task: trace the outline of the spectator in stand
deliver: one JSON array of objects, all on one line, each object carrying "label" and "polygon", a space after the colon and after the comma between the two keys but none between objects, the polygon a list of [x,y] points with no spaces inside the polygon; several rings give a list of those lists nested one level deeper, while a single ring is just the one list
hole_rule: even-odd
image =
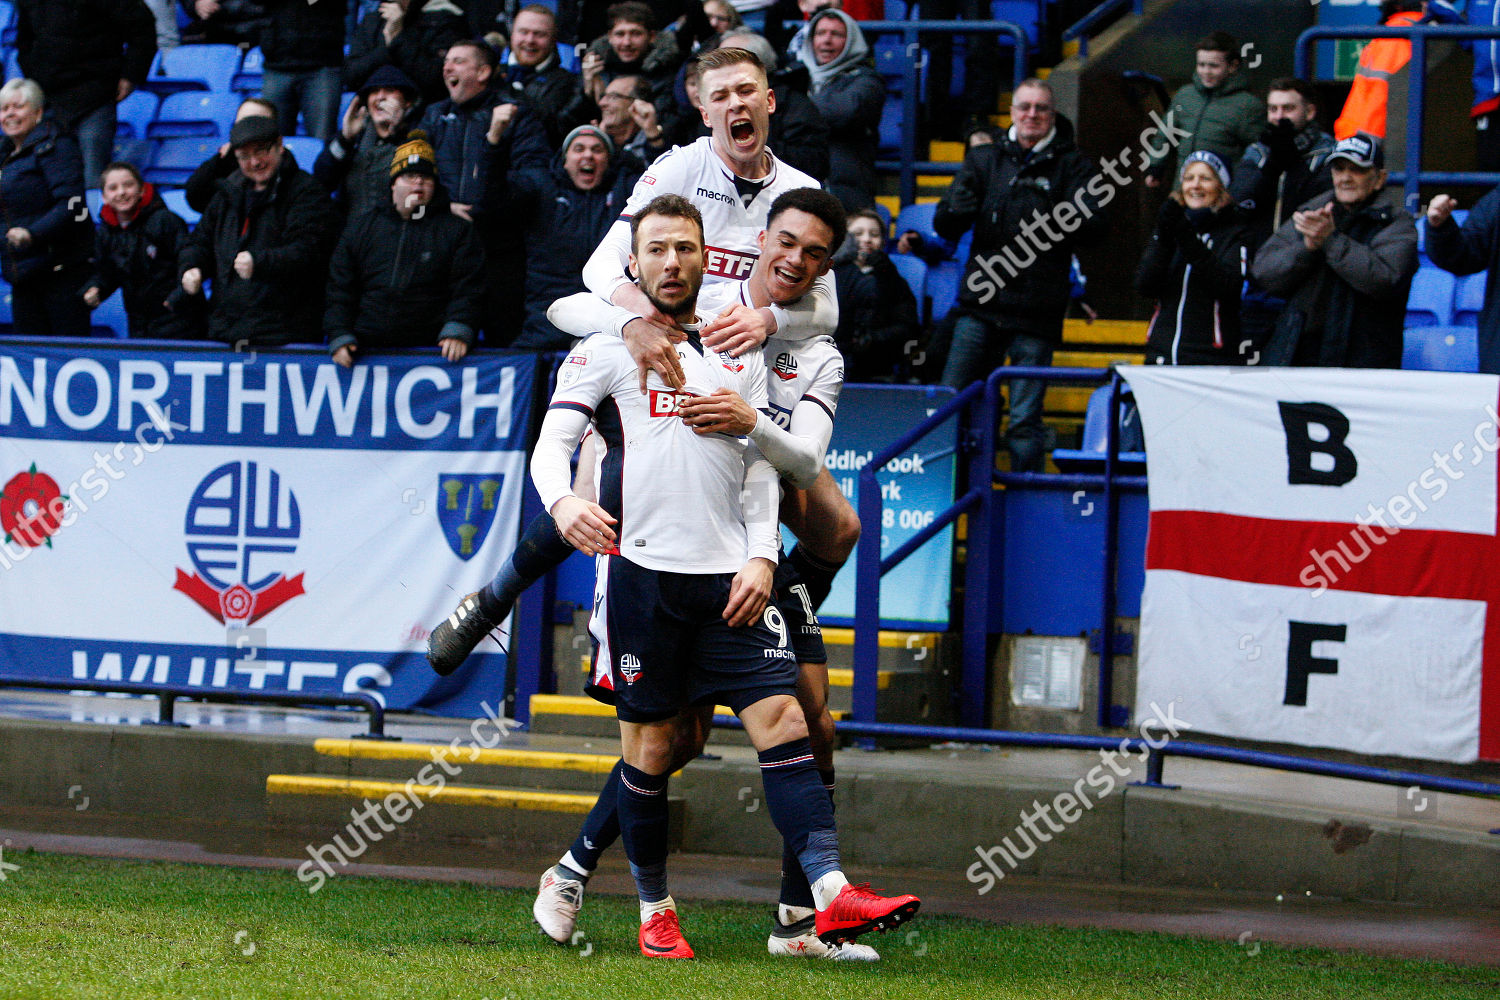
[{"label": "spectator in stand", "polygon": [[[1251,250],[1256,249],[1304,203],[1332,189],[1332,178],[1326,162],[1334,147],[1334,140],[1317,125],[1315,92],[1308,82],[1282,77],[1271,84],[1267,100],[1267,126],[1234,169],[1230,195],[1248,213],[1253,229]],[[1266,343],[1286,302],[1252,284],[1241,305],[1242,334],[1258,347]]]},{"label": "spectator in stand", "polygon": [[639,88],[644,83],[640,76],[627,75],[615,78],[607,84],[600,98],[601,116],[597,124],[610,138],[613,151],[610,158],[630,161],[642,171],[671,145],[658,121],[656,107],[648,100],[640,96]]},{"label": "spectator in stand", "polygon": [[[1342,112],[1334,124],[1335,139],[1344,139],[1361,132],[1383,139],[1386,161],[1401,164],[1404,160],[1405,124],[1407,116],[1407,93],[1408,67],[1412,51],[1410,42],[1401,38],[1373,39],[1361,50],[1353,82]],[[1384,0],[1380,6],[1380,24],[1385,27],[1407,27],[1424,23],[1462,24],[1463,18],[1450,4],[1425,0]],[[1429,66],[1434,62],[1433,49],[1428,47]]]},{"label": "spectator in stand", "polygon": [[348,54],[343,61],[342,86],[348,89],[360,88],[377,69],[386,66],[394,67],[415,83],[424,103],[438,102],[446,96],[442,72],[445,53],[453,44],[470,36],[468,21],[456,7],[437,0],[384,0],[375,12],[365,16],[359,23],[353,35]]},{"label": "spectator in stand", "polygon": [[565,138],[560,154],[549,170],[524,170],[512,172],[508,178],[499,177],[493,197],[507,218],[514,218],[524,226],[526,271],[525,320],[521,336],[511,345],[515,348],[539,351],[567,350],[574,339],[548,322],[546,311],[555,300],[587,289],[582,279],[583,266],[622,210],[643,168],[637,161],[617,157],[611,136],[599,126],[585,125],[575,129]]},{"label": "spectator in stand", "polygon": [[265,0],[180,0],[181,6],[190,15],[190,21],[182,30],[182,40],[185,44],[200,43],[234,44],[244,46],[257,46],[267,18]]},{"label": "spectator in stand", "polygon": [[[973,227],[972,253],[959,294],[952,342],[941,380],[957,390],[988,374],[1008,357],[1014,365],[1050,365],[1053,352],[1061,342],[1063,321],[1071,296],[1070,264],[1075,248],[1093,240],[1105,229],[1104,198],[1095,192],[1095,164],[1074,146],[1071,123],[1056,112],[1053,91],[1045,81],[1029,78],[1015,89],[1011,109],[1014,124],[1000,141],[968,149],[960,171],[939,204],[934,217],[935,232],[952,243]],[[1042,471],[1047,443],[1042,407],[1045,384],[1033,379],[1015,379],[1010,386],[1010,425],[1006,435],[1014,471]]]},{"label": "spectator in stand", "polygon": [[[785,61],[793,66],[802,63],[804,54],[810,47],[811,19],[824,10],[844,8],[842,0],[795,0],[795,14],[788,18],[770,18],[775,24],[768,23],[764,32],[776,47],[785,53]],[[799,15],[805,21],[788,37],[782,25],[782,21],[794,18]],[[778,40],[784,44],[777,45]]]},{"label": "spectator in stand", "polygon": [[324,328],[333,360],[345,367],[352,367],[360,351],[436,345],[451,364],[463,359],[475,343],[484,299],[482,251],[472,225],[447,210],[445,193],[437,181],[434,151],[418,129],[387,161],[388,192],[385,204],[353,218],[337,244],[329,270]]},{"label": "spectator in stand", "polygon": [[839,306],[839,324],[834,338],[845,359],[846,382],[890,381],[899,364],[909,356],[905,345],[915,344],[921,333],[916,296],[884,251],[885,225],[880,216],[871,209],[858,209],[847,215],[848,239],[832,261]]},{"label": "spectator in stand", "polygon": [[279,124],[286,136],[296,134],[299,111],[309,134],[326,143],[336,133],[341,96],[345,30],[344,5],[330,2],[310,3],[305,0],[262,0],[269,14],[259,42],[264,58],[262,95],[277,107]]},{"label": "spectator in stand", "polygon": [[[230,143],[221,144],[216,154],[201,164],[184,184],[184,194],[189,207],[200,214],[206,210],[218,188],[219,182],[237,173],[239,168]],[[236,112],[235,123],[249,116],[271,117],[275,122],[277,113],[274,105],[262,98],[248,98],[241,103]]]},{"label": "spectator in stand", "polygon": [[1196,74],[1191,83],[1179,89],[1172,99],[1169,111],[1173,125],[1188,132],[1171,152],[1149,157],[1144,181],[1148,187],[1159,187],[1167,177],[1174,176],[1173,163],[1202,148],[1211,151],[1226,163],[1237,163],[1249,145],[1258,139],[1265,125],[1266,116],[1263,102],[1251,93],[1241,69],[1240,45],[1234,37],[1222,31],[1216,31],[1196,41]]},{"label": "spectator in stand", "polygon": [[450,211],[476,224],[485,255],[486,304],[483,324],[492,347],[508,343],[520,330],[521,312],[513,307],[523,297],[524,265],[520,243],[509,231],[502,216],[487,216],[485,202],[492,172],[546,167],[553,156],[546,146],[545,133],[536,114],[494,87],[495,54],[488,46],[477,42],[461,42],[448,49],[443,71],[450,98],[426,109],[421,126],[435,148],[438,176],[451,200]]},{"label": "spectator in stand", "polygon": [[156,51],[156,22],[142,0],[20,0],[16,3],[17,53],[23,74],[36,82],[47,96],[50,117],[76,137],[82,155],[84,176],[97,178],[111,158],[116,128],[116,105],[145,81]]},{"label": "spectator in stand", "polygon": [[152,15],[155,25],[157,46],[158,50],[168,50],[180,45],[180,34],[176,12],[176,4],[171,0],[144,0]]},{"label": "spectator in stand", "polygon": [[325,189],[287,155],[275,119],[248,115],[233,126],[230,143],[240,171],[222,182],[179,259],[182,290],[189,296],[200,296],[207,278],[214,283],[207,330],[212,339],[238,346],[272,346],[293,342],[320,342],[324,289],[330,252],[337,234],[336,214]]},{"label": "spectator in stand", "polygon": [[3,240],[0,244],[0,270],[12,289],[12,317],[16,333],[31,336],[88,336],[90,327],[88,310],[79,294],[88,273],[93,234],[85,199],[80,153],[75,139],[53,120],[43,118],[44,100],[43,90],[30,79],[13,79],[0,88],[0,219],[4,220]]},{"label": "spectator in stand", "polygon": [[500,68],[498,86],[518,102],[527,101],[542,120],[549,148],[554,148],[572,128],[598,119],[600,109],[594,101],[584,95],[579,77],[562,66],[558,55],[556,41],[556,18],[551,10],[539,4],[529,4],[516,12],[510,42],[510,53],[504,66]]},{"label": "spectator in stand", "polygon": [[744,22],[740,15],[727,0],[706,0],[703,4],[704,12],[715,37],[719,37],[736,28],[743,26]]},{"label": "spectator in stand", "polygon": [[1266,289],[1289,300],[1264,355],[1266,364],[1363,368],[1399,368],[1401,364],[1405,305],[1418,263],[1416,230],[1397,193],[1383,191],[1387,177],[1380,139],[1363,133],[1340,141],[1330,158],[1334,189],[1332,195],[1321,195],[1304,205],[1260,248],[1254,268],[1255,279]]},{"label": "spectator in stand", "polygon": [[197,317],[179,292],[179,257],[190,236],[186,222],[166,207],[151,184],[144,182],[139,170],[131,163],[115,162],[108,165],[100,178],[104,202],[95,234],[93,274],[85,284],[83,299],[89,310],[95,309],[117,289],[122,289],[131,338],[198,339],[204,334]]},{"label": "spectator in stand", "polygon": [[[336,194],[348,218],[352,219],[367,209],[384,207],[390,201],[390,166],[395,150],[408,140],[409,120],[419,97],[416,85],[396,66],[384,65],[375,69],[345,113],[339,134],[332,139],[314,163],[312,173],[325,188]],[[445,194],[442,209],[447,210]]]},{"label": "spectator in stand", "polygon": [[[1465,43],[1470,49],[1473,59],[1473,81],[1474,97],[1470,115],[1475,124],[1477,144],[1477,170],[1484,172],[1500,172],[1500,38],[1473,39]],[[1465,17],[1470,25],[1500,27],[1500,4],[1493,0],[1468,0]]]},{"label": "spectator in stand", "polygon": [[856,22],[842,10],[832,9],[816,14],[810,22],[812,41],[801,57],[811,76],[810,96],[827,126],[830,167],[823,187],[836,196],[847,211],[873,206],[876,187],[875,159],[878,128],[886,97],[883,81],[869,63],[869,48]]},{"label": "spectator in stand", "polygon": [[1249,350],[1241,339],[1240,300],[1252,247],[1252,229],[1242,210],[1231,199],[1229,169],[1217,155],[1203,149],[1187,155],[1178,187],[1165,200],[1159,212],[1156,227],[1135,275],[1135,289],[1157,302],[1147,333],[1146,358],[1147,364],[1216,365],[1246,365],[1258,359],[1258,350]]},{"label": "spectator in stand", "polygon": [[671,32],[658,33],[651,8],[638,0],[625,0],[610,7],[608,12],[610,27],[606,35],[594,41],[584,55],[581,66],[582,86],[585,94],[598,103],[607,84],[618,76],[637,75],[645,78],[645,91],[654,104],[669,98],[677,70],[683,60],[676,34]]},{"label": "spectator in stand", "polygon": [[1486,194],[1474,207],[1461,227],[1451,216],[1458,203],[1448,195],[1436,195],[1427,206],[1427,252],[1435,265],[1460,276],[1487,271],[1483,303],[1478,321],[1479,371],[1488,374],[1500,374],[1500,283],[1500,210],[1500,187]]}]

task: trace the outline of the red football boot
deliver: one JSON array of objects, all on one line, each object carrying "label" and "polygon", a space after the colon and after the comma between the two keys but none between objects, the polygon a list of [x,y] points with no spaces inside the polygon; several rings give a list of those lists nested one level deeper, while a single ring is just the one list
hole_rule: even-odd
[{"label": "red football boot", "polygon": [[872,930],[886,931],[913,917],[920,906],[920,899],[911,895],[883,897],[870,891],[868,882],[857,885],[849,884],[844,886],[826,909],[817,911],[815,925],[818,938],[829,945],[850,940]]},{"label": "red football boot", "polygon": [[665,910],[654,915],[645,923],[641,925],[639,936],[640,951],[645,957],[658,958],[689,959],[694,957],[694,952],[682,934],[677,915],[674,910]]}]

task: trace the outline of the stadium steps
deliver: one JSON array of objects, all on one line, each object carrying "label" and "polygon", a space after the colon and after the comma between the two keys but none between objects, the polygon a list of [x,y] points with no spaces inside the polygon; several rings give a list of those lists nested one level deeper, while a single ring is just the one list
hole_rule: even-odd
[{"label": "stadium steps", "polygon": [[[618,738],[619,730],[614,708],[585,695],[538,694],[531,697],[531,732],[606,739]],[[740,730],[715,730],[710,737],[710,743],[737,745],[748,745],[748,741]],[[848,718],[848,710],[832,710],[835,721]],[[728,706],[715,706],[715,715],[733,715]]]},{"label": "stadium steps", "polygon": [[[594,805],[604,775],[593,773],[594,791],[558,791],[471,784],[470,765],[459,755],[450,766],[463,769],[456,777],[422,783],[417,777],[429,765],[442,774],[429,755],[404,761],[404,775],[398,779],[340,777],[324,774],[269,774],[265,780],[266,817],[275,834],[305,836],[315,843],[328,843],[338,833],[350,838],[355,811],[365,810],[364,803],[380,803],[372,814],[396,827],[384,849],[396,854],[428,842],[443,844],[526,844],[551,847],[571,841],[582,819]],[[670,839],[674,848],[681,846],[685,803],[683,796],[672,795],[668,797],[671,817]],[[381,829],[378,819],[367,818],[363,824],[372,831]],[[383,845],[373,844],[377,856]]]},{"label": "stadium steps", "polygon": [[[464,782],[483,786],[556,792],[596,793],[618,757],[617,747],[606,747],[603,753],[564,752],[502,747],[470,749],[463,744],[460,751],[448,755],[451,762],[462,767]],[[442,754],[446,748],[425,744],[354,739],[323,739],[316,740],[313,747],[318,755],[315,771],[325,777],[351,779],[365,778],[406,780],[432,760],[434,753]],[[495,729],[482,722],[477,732],[486,742],[495,740]]]}]

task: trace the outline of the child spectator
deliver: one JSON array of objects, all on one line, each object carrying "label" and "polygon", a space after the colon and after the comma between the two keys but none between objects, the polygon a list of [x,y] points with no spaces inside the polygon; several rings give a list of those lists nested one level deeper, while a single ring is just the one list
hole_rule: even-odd
[{"label": "child spectator", "polygon": [[839,304],[839,324],[834,337],[844,357],[846,382],[890,381],[904,355],[902,347],[917,340],[920,332],[917,304],[911,289],[883,249],[885,234],[883,221],[873,210],[861,209],[848,214],[848,239],[835,258],[834,267]]},{"label": "child spectator", "polygon": [[118,289],[122,289],[131,338],[178,339],[201,339],[202,333],[178,289],[178,255],[189,239],[187,224],[161,201],[152,184],[146,183],[135,165],[119,161],[108,164],[100,178],[104,201],[95,235],[95,269],[82,296],[91,311]]}]

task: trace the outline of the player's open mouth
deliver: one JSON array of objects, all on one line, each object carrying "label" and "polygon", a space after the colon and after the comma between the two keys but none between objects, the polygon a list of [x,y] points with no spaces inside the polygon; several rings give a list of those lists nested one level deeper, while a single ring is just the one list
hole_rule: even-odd
[{"label": "player's open mouth", "polygon": [[794,286],[802,280],[801,273],[778,267],[773,269],[774,275],[783,283],[789,286]]},{"label": "player's open mouth", "polygon": [[755,131],[753,123],[748,119],[740,119],[730,123],[730,136],[733,142],[740,145],[752,144],[755,137]]}]

